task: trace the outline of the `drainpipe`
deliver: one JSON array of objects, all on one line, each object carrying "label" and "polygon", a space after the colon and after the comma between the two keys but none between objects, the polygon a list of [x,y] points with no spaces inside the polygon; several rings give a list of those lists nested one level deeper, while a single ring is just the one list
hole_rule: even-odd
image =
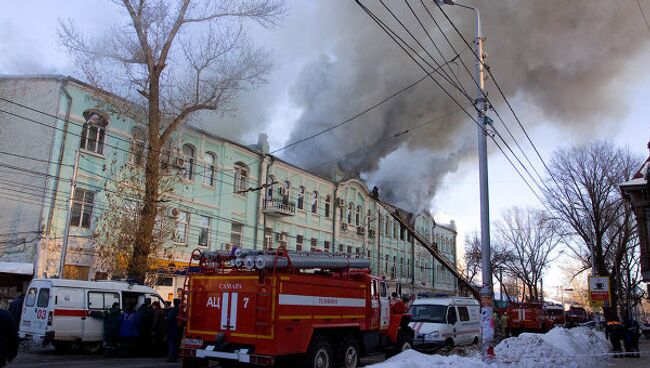
[{"label": "drainpipe", "polygon": [[338,215],[337,217],[338,199],[337,195],[338,191],[338,184],[337,184],[334,190],[333,196],[332,211],[332,225],[332,252],[333,254],[337,248],[338,250],[338,247],[336,243],[336,237],[337,221]]},{"label": "drainpipe", "polygon": [[[45,192],[49,189],[53,189],[50,202],[47,216],[43,219],[43,215],[39,221],[39,229],[43,228],[46,241],[44,246],[49,247],[49,236],[51,231],[59,184],[60,180],[61,170],[65,149],[71,111],[72,97],[65,87],[68,78],[61,79],[62,84],[60,88],[59,99],[57,103],[57,117],[55,120],[55,126],[57,126],[58,117],[60,110],[61,94],[65,95],[67,101],[60,149],[56,161],[56,170],[52,178],[47,178],[45,185]],[[39,271],[40,266],[41,250],[42,245],[39,239],[39,241],[34,259],[34,277],[41,277],[43,273]],[[52,134],[51,147],[49,157],[52,158],[54,153],[56,138],[56,134]],[[43,204],[46,201],[44,191]],[[50,188],[50,179],[53,183]]]},{"label": "drainpipe", "polygon": [[[255,214],[255,221],[254,234],[253,245],[256,250],[258,247],[258,236],[259,228],[258,230],[259,223],[260,213],[263,207],[262,199],[262,195],[263,189],[258,191],[257,196],[257,210]],[[264,175],[266,160],[266,155],[263,151],[260,155],[261,155],[261,160],[258,172],[258,187],[262,187],[262,178],[265,174]]]}]

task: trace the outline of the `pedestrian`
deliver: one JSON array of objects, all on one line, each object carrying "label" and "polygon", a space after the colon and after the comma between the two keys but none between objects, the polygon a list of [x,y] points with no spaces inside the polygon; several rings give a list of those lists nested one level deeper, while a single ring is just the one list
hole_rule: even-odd
[{"label": "pedestrian", "polygon": [[6,310],[0,309],[0,367],[5,367],[7,363],[13,361],[17,355],[19,342],[18,337],[18,330],[16,329],[16,325],[10,313]]},{"label": "pedestrian", "polygon": [[166,329],[165,318],[166,312],[161,306],[160,301],[156,301],[152,303],[153,316],[152,323],[152,349],[153,353],[157,356],[162,356],[165,352],[165,335]]},{"label": "pedestrian", "polygon": [[119,346],[120,328],[121,310],[119,306],[119,303],[115,302],[108,311],[104,311],[104,318],[103,323],[104,331],[103,335],[105,352],[106,356],[114,356]]},{"label": "pedestrian", "polygon": [[507,338],[509,334],[507,309],[504,311],[503,311],[500,318],[500,322],[503,332],[504,339],[505,338]]},{"label": "pedestrian", "polygon": [[139,345],[140,349],[140,352],[146,355],[150,355],[152,352],[151,344],[152,336],[153,310],[151,304],[151,298],[144,298],[143,304],[140,307],[137,312],[138,318],[140,337]]},{"label": "pedestrian", "polygon": [[178,320],[180,305],[180,299],[176,297],[173,301],[173,307],[168,310],[166,317],[166,325],[168,352],[168,362],[174,362],[178,359],[179,329]]},{"label": "pedestrian", "polygon": [[15,298],[9,305],[8,310],[11,315],[16,327],[16,330],[19,330],[20,323],[22,315],[22,311],[25,294],[23,293]]},{"label": "pedestrian", "polygon": [[640,357],[639,353],[638,340],[640,330],[639,325],[636,321],[628,316],[627,315],[624,319],[623,325],[625,329],[624,335],[625,357]]},{"label": "pedestrian", "polygon": [[120,317],[119,333],[120,343],[120,356],[123,357],[131,356],[133,352],[140,335],[139,330],[138,315],[135,310],[134,302],[129,302],[126,306]]}]

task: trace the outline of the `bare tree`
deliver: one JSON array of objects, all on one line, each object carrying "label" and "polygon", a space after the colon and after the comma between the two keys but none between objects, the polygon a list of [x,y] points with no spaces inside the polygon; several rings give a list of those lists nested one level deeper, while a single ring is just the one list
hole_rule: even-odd
[{"label": "bare tree", "polygon": [[[148,147],[145,170],[144,196],[137,225],[136,243],[128,267],[129,276],[141,280],[145,277],[138,265],[145,263],[152,250],[161,175],[161,152],[178,128],[194,115],[202,111],[222,113],[233,109],[233,101],[241,90],[253,87],[260,83],[270,67],[266,53],[253,47],[246,35],[245,26],[252,21],[266,27],[276,25],[285,12],[283,0],[223,0],[219,1],[183,0],[172,1],[156,0],[118,0],[114,1],[126,14],[124,23],[113,27],[101,38],[91,39],[76,29],[71,21],[61,22],[59,34],[62,43],[74,56],[89,83],[99,88],[136,102],[135,106],[127,103],[118,108],[122,113],[138,117],[148,125]],[[111,104],[119,106],[119,99],[112,99]]]},{"label": "bare tree", "polygon": [[[476,283],[479,281],[477,276],[481,276],[482,265],[481,248],[481,243],[477,233],[465,237],[465,274],[469,281]],[[492,274],[500,283],[504,283],[505,279],[510,276],[507,272],[504,274],[504,264],[507,254],[503,253],[500,249],[494,249],[491,253],[491,260]],[[507,294],[506,290],[503,291]]]},{"label": "bare tree", "polygon": [[612,284],[612,307],[604,309],[605,318],[609,321],[617,317],[615,306],[618,304],[618,287],[620,280],[618,272],[627,248],[635,233],[635,224],[629,204],[623,200],[619,184],[629,179],[642,160],[634,155],[605,141],[596,141],[592,143],[555,151],[549,166],[552,181],[548,181],[545,193],[548,205],[557,219],[562,223],[570,252],[582,265],[581,271],[593,267],[598,275],[609,276]]},{"label": "bare tree", "polygon": [[557,222],[550,219],[547,213],[538,209],[513,207],[505,211],[495,227],[496,233],[494,241],[494,248],[504,255],[503,260],[503,267],[511,274],[521,281],[528,290],[528,299],[533,300],[539,300],[541,295],[539,287],[544,271],[553,259],[554,251],[560,242],[560,236]]}]

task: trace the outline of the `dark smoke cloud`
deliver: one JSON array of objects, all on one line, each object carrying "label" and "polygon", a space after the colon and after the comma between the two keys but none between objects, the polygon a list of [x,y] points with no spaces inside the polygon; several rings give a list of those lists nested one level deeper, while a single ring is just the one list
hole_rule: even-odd
[{"label": "dark smoke cloud", "polygon": [[[509,99],[518,96],[541,112],[544,118],[558,125],[573,128],[616,123],[627,108],[624,91],[615,80],[631,68],[629,61],[646,49],[650,39],[635,1],[575,0],[551,0],[541,1],[502,0],[472,2],[481,8],[487,42],[488,62]],[[315,26],[305,23],[304,33],[314,29],[314,50],[323,50],[302,65],[290,87],[292,103],[304,110],[292,131],[290,141],[300,139],[355,114],[420,77],[424,73],[351,1],[325,1],[318,4],[319,25]],[[382,196],[412,210],[426,209],[439,181],[448,173],[455,171],[460,163],[475,156],[476,127],[466,116],[460,113],[342,159],[338,164],[351,176],[361,175],[371,183],[380,185]],[[457,106],[431,81],[426,81],[356,121],[284,153],[285,157],[305,167],[310,167],[377,141],[419,123],[456,110]],[[473,13],[456,7],[446,7],[447,12],[471,43],[474,30]],[[419,1],[411,0],[416,11],[421,16],[448,60],[454,55],[423,9]],[[386,1],[414,31],[420,27],[402,2]],[[456,47],[462,49],[464,44],[434,5],[429,8],[445,29]],[[469,94],[474,96],[475,86],[461,65],[455,63],[451,68],[458,73]],[[505,117],[506,111],[492,84],[488,82],[490,97]],[[390,17],[377,2],[365,1],[381,18],[388,21]],[[397,183],[396,178],[413,178],[435,184],[425,185]],[[465,49],[462,58],[473,72],[473,55]],[[520,116],[525,116],[526,105],[515,106]],[[467,103],[457,90],[451,92],[457,100]],[[424,41],[427,35],[417,30],[418,39]],[[317,167],[317,171],[327,174],[329,167]],[[431,44],[424,43],[441,63]]]}]

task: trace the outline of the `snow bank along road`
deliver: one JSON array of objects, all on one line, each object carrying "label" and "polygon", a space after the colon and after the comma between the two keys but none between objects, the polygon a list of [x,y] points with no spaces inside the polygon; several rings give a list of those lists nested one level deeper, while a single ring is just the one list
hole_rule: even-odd
[{"label": "snow bank along road", "polygon": [[569,329],[557,327],[545,334],[524,333],[517,337],[512,337],[504,340],[495,347],[496,359],[494,364],[488,366],[481,361],[480,356],[463,357],[455,356],[426,355],[412,350],[408,350],[381,363],[369,366],[373,368],[428,368],[432,367],[477,368],[494,368],[498,367],[523,368],[604,368],[609,366],[609,358],[610,346],[605,337],[604,333],[594,331],[584,327]]}]

